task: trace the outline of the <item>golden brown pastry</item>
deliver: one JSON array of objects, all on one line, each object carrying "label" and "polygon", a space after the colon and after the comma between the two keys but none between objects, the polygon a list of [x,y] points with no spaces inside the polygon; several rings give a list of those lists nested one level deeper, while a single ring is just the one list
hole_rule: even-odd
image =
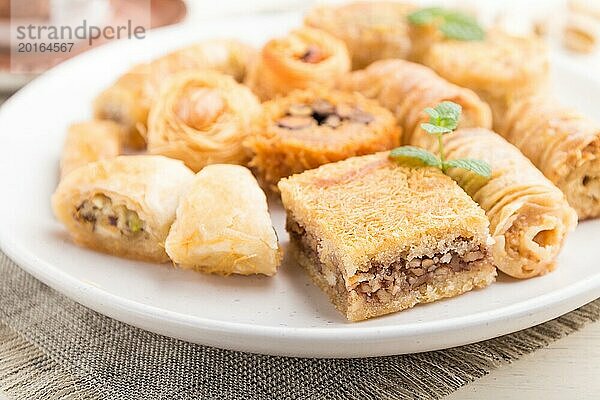
[{"label": "golden brown pastry", "polygon": [[536,96],[517,101],[511,106],[503,119],[499,122],[500,128],[499,133],[521,150],[544,174],[562,190],[570,204],[577,212],[580,219],[600,217],[600,125],[572,109],[563,106],[545,96]]},{"label": "golden brown pastry", "polygon": [[250,275],[255,274],[274,275],[280,263],[282,256],[267,208],[266,196],[248,169],[242,166],[218,164],[207,166],[198,173],[186,193],[182,196],[177,211],[177,218],[172,226],[166,241],[166,251],[174,262],[185,268],[189,268],[209,273]]},{"label": "golden brown pastry", "polygon": [[126,73],[96,98],[94,105],[96,118],[113,120],[123,125],[129,134],[125,146],[135,149],[142,149],[145,144],[146,126],[149,110],[154,100],[158,95],[162,84],[170,75],[182,71],[200,69],[213,69],[232,76],[240,82],[246,77],[246,68],[255,54],[252,48],[235,40],[220,39],[222,40],[207,40],[170,53],[151,62],[138,65]]},{"label": "golden brown pastry", "polygon": [[121,125],[125,132],[123,143],[125,147],[138,150],[144,148],[145,144],[144,136],[146,123],[151,102],[151,100],[145,93],[145,86],[149,75],[150,67],[148,64],[141,64],[134,67],[122,76],[111,86],[102,92],[94,101],[94,113],[95,117],[101,120],[111,120]]},{"label": "golden brown pastry", "polygon": [[361,69],[378,60],[392,58],[407,58],[409,54],[411,45],[408,30],[407,16],[415,7],[411,4],[392,1],[359,1],[337,6],[327,5],[314,7],[305,17],[304,23],[309,26],[323,30],[342,40],[346,45],[351,56],[353,69]]},{"label": "golden brown pastry", "polygon": [[251,87],[261,100],[267,100],[279,95],[284,95],[296,89],[305,89],[311,87],[332,87],[340,76],[350,70],[350,60],[347,48],[343,42],[324,31],[307,27],[303,27],[290,32],[287,36],[270,40],[263,48],[260,54],[250,69],[246,84]]},{"label": "golden brown pastry", "polygon": [[60,169],[61,179],[69,173],[79,167],[92,162],[113,158],[117,156],[121,153],[121,137],[123,133],[121,126],[111,121],[89,121],[71,125],[68,130],[60,163]]},{"label": "golden brown pastry", "polygon": [[485,40],[481,41],[468,41],[446,40],[438,42],[431,47],[424,58],[423,63],[437,72],[440,76],[457,85],[474,90],[479,96],[490,104],[494,113],[494,120],[499,120],[503,115],[512,101],[532,94],[546,91],[549,78],[549,64],[547,51],[542,40],[536,37],[513,36],[500,31],[495,30],[487,33]]},{"label": "golden brown pastry", "polygon": [[508,275],[518,278],[529,278],[552,271],[555,267],[556,258],[564,243],[568,233],[575,229],[577,222],[577,215],[567,202],[564,194],[538,170],[518,149],[490,130],[477,128],[459,130],[444,137],[446,159],[456,159],[463,158],[484,160],[492,167],[492,177],[488,181],[464,169],[452,169],[448,172],[470,196],[485,210],[490,222],[491,235],[495,240],[492,252],[496,266]]},{"label": "golden brown pastry", "polygon": [[78,244],[99,251],[114,255],[133,259],[157,262],[165,262],[169,260],[164,248],[164,243],[174,218],[180,195],[193,179],[193,173],[179,161],[160,156],[121,156],[113,159],[100,161],[83,166],[69,173],[60,183],[52,197],[52,205],[54,213],[58,220],[65,225],[72,238]]},{"label": "golden brown pastry", "polygon": [[357,321],[406,309],[418,304],[456,296],[473,289],[485,287],[494,281],[496,273],[491,257],[489,223],[482,209],[451,179],[436,168],[409,168],[389,160],[386,152],[349,159],[330,164],[281,180],[279,186],[287,215],[287,229],[290,235],[290,250],[300,265],[305,268],[315,283],[328,295],[335,306],[351,321]]},{"label": "golden brown pastry", "polygon": [[422,8],[410,13],[407,17],[409,29],[409,35],[411,42],[411,50],[409,58],[411,61],[422,63],[432,46],[448,40],[458,40],[466,42],[476,41],[480,41],[484,39],[486,35],[485,31],[479,24],[475,16],[478,11],[468,7],[459,7],[464,10],[456,9],[450,9],[436,6]]},{"label": "golden brown pastry", "polygon": [[248,87],[237,83],[232,77],[213,71],[196,70],[183,72],[173,75],[163,86],[161,95],[152,107],[148,121],[148,152],[182,160],[191,170],[198,171],[208,164],[223,163],[243,164],[247,160],[247,155],[241,144],[249,133],[251,121],[260,113],[260,103]]},{"label": "golden brown pastry", "polygon": [[449,83],[427,67],[417,64],[402,60],[381,60],[372,64],[364,70],[353,72],[339,82],[340,88],[350,91],[357,91],[368,97],[377,99],[379,103],[394,113],[400,125],[403,129],[403,144],[415,144],[417,140],[425,143],[418,143],[426,147],[431,138],[423,134],[420,128],[420,124],[429,118],[423,110],[428,107],[432,107],[444,101],[452,101],[462,106],[461,127],[481,127],[490,128],[492,124],[491,112],[489,106],[484,102],[472,91]]},{"label": "golden brown pastry", "polygon": [[245,143],[251,151],[253,157],[250,163],[264,185],[276,192],[276,186],[280,179],[331,162],[342,160],[352,156],[368,154],[393,148],[399,144],[401,132],[392,114],[372,100],[368,99],[357,93],[348,93],[332,90],[315,88],[301,91],[296,91],[285,97],[280,97],[263,104],[262,114],[253,127],[253,133]]}]

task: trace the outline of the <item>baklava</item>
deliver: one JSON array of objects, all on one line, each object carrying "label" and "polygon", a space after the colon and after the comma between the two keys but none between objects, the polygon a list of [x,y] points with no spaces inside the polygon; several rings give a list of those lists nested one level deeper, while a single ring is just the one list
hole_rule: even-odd
[{"label": "baklava", "polygon": [[197,171],[210,164],[221,163],[244,164],[248,159],[242,144],[249,132],[252,121],[257,117],[260,111],[259,101],[247,87],[236,82],[232,77],[215,71],[205,70],[179,72],[173,75],[164,84],[160,95],[152,107],[148,120],[147,145],[149,153],[162,155],[181,160],[192,170]]},{"label": "baklava", "polygon": [[213,69],[232,76],[238,81],[242,81],[246,75],[246,69],[250,62],[255,56],[254,49],[241,42],[234,40],[220,39],[222,40],[206,40],[175,51],[147,63],[137,65],[120,77],[115,83],[105,90],[95,99],[94,110],[96,118],[112,120],[121,124],[128,134],[124,143],[126,147],[139,150],[145,148],[146,125],[149,111],[153,102],[159,94],[162,83],[170,76],[178,72],[199,69]]},{"label": "baklava", "polygon": [[250,166],[254,168],[263,186],[277,192],[276,186],[280,179],[305,170],[315,168],[323,164],[342,160],[352,156],[369,154],[390,149],[397,146],[400,140],[400,130],[391,112],[380,106],[375,101],[365,98],[357,93],[348,93],[324,89],[311,89],[302,91],[296,91],[288,96],[275,99],[263,104],[263,110],[246,143],[252,154]]},{"label": "baklava", "polygon": [[69,173],[60,183],[52,197],[52,205],[55,216],[68,230],[72,238],[77,244],[102,252],[127,258],[155,262],[165,262],[169,260],[164,248],[164,243],[170,227],[174,220],[179,197],[193,179],[193,173],[179,161],[160,156],[120,156],[113,159],[100,161],[83,166]]},{"label": "baklava", "polygon": [[93,162],[116,157],[121,153],[122,136],[124,132],[121,126],[114,122],[110,121],[88,121],[71,125],[68,130],[60,162],[60,173],[62,178],[72,171],[82,166]]},{"label": "baklava", "polygon": [[279,184],[284,206],[287,212],[287,229],[290,235],[290,249],[299,263],[342,313],[351,321],[358,321],[406,309],[418,304],[456,296],[476,288],[483,288],[494,281],[496,274],[491,258],[489,224],[484,212],[454,181],[438,169],[429,167],[415,168],[400,165],[388,159],[388,152],[352,158],[337,163],[329,164],[282,180]]},{"label": "baklava", "polygon": [[[530,278],[552,271],[556,266],[556,259],[569,233],[574,230],[577,224],[577,215],[569,205],[563,193],[551,182],[516,148],[494,132],[480,128],[472,128],[459,130],[444,137],[445,153],[449,160],[462,158],[483,160],[491,166],[492,175],[489,180],[483,179],[477,175],[459,168],[449,169],[448,174],[485,210],[490,222],[491,234],[495,241],[492,251],[495,264],[504,273],[517,278]],[[436,146],[431,146],[431,150],[435,151]]]},{"label": "baklava", "polygon": [[411,46],[407,16],[415,7],[411,4],[392,1],[360,1],[341,5],[324,5],[315,7],[305,16],[304,23],[309,26],[323,30],[344,41],[351,55],[353,69],[361,69],[378,60],[392,58],[407,58],[410,52]]},{"label": "baklava", "polygon": [[282,257],[277,238],[268,211],[266,197],[255,179],[247,168],[235,165],[216,164],[205,167],[198,173],[181,199],[177,211],[177,216],[166,240],[166,250],[173,261],[181,267],[220,275],[239,274],[243,275],[260,274],[270,276],[276,273]]},{"label": "baklava", "polygon": [[600,124],[572,109],[561,105],[555,100],[546,96],[535,96],[516,101],[500,121],[499,133],[521,150],[546,176],[562,190],[570,204],[577,212],[580,220],[600,217]]},{"label": "baklava", "polygon": [[403,130],[403,144],[414,144],[417,139],[423,142],[418,144],[424,147],[436,142],[432,136],[423,135],[419,124],[427,121],[429,117],[423,110],[428,107],[432,107],[444,101],[451,101],[458,104],[462,107],[462,116],[459,127],[480,127],[491,128],[492,122],[492,115],[489,106],[483,101],[471,90],[453,84],[442,78],[429,68],[425,66],[402,60],[382,60],[373,63],[364,70],[352,72],[339,82],[340,89],[359,92],[370,98],[377,99],[381,105],[393,112]]},{"label": "baklava", "polygon": [[262,101],[268,100],[280,95],[285,95],[296,89],[304,89],[312,87],[332,87],[341,76],[350,70],[350,58],[345,43],[326,32],[318,29],[303,27],[290,32],[287,36],[270,40],[262,49],[260,54],[250,68],[246,83]]},{"label": "baklava", "polygon": [[533,36],[520,36],[510,35],[500,31],[494,30],[487,33],[485,40],[481,41],[470,41],[444,40],[433,45],[429,50],[424,58],[423,63],[431,68],[442,77],[455,84],[473,90],[490,105],[494,114],[494,121],[499,120],[504,114],[507,108],[514,100],[538,93],[547,92],[549,79],[549,63],[547,51],[541,39]]}]

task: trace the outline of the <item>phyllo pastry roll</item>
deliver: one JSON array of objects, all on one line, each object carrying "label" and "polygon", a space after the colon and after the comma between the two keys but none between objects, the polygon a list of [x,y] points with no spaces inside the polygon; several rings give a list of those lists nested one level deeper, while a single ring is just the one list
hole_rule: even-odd
[{"label": "phyllo pastry roll", "polygon": [[112,85],[95,98],[93,106],[95,118],[102,120],[110,120],[116,122],[123,128],[125,133],[123,143],[125,147],[138,150],[144,148],[145,142],[143,135],[145,128],[151,101],[145,92],[145,86],[148,81],[150,66],[147,64],[139,64],[132,68],[127,72],[116,80]]},{"label": "phyllo pastry roll", "polygon": [[528,36],[513,36],[500,31],[489,31],[484,41],[470,41],[444,40],[433,45],[429,50],[423,60],[424,64],[430,67],[447,80],[460,86],[474,90],[477,94],[490,104],[494,114],[494,121],[499,120],[505,112],[507,107],[513,100],[536,93],[546,91],[549,79],[549,66],[548,55],[544,44],[538,37]]},{"label": "phyllo pastry roll", "polygon": [[280,179],[331,162],[339,161],[353,156],[369,154],[393,148],[399,144],[400,130],[392,114],[372,100],[368,99],[357,93],[348,93],[323,89],[312,89],[301,91],[296,91],[285,97],[280,97],[263,104],[263,110],[259,120],[254,124],[253,133],[246,142],[253,155],[250,165],[254,168],[262,183],[277,193],[276,186]]},{"label": "phyllo pastry roll", "polygon": [[240,164],[246,161],[247,156],[242,145],[243,140],[249,132],[251,121],[260,113],[260,103],[249,88],[236,82],[232,77],[214,71],[204,70],[182,72],[174,75],[163,85],[161,94],[151,110],[148,122],[148,151],[153,154],[159,154],[182,160],[190,168],[197,171],[209,164],[220,163],[231,163]]},{"label": "phyllo pastry roll", "polygon": [[232,274],[262,274],[270,276],[276,273],[282,257],[277,238],[267,208],[266,196],[248,169],[242,166],[218,164],[208,166],[198,173],[191,184],[189,189],[182,197],[178,206],[176,220],[169,233],[166,243],[166,251],[174,262],[185,268],[189,268],[205,272],[227,275]]},{"label": "phyllo pastry roll", "polygon": [[121,153],[121,142],[123,131],[121,126],[111,121],[89,121],[81,123],[77,123],[70,126],[68,130],[60,162],[60,173],[62,178],[72,171],[83,165],[93,162],[116,157]]},{"label": "phyllo pastry roll", "polygon": [[600,124],[567,107],[562,106],[555,101],[542,96],[536,96],[515,102],[501,121],[500,133],[523,152],[544,174],[562,190],[570,204],[577,212],[580,219],[600,217]]},{"label": "phyllo pastry roll", "polygon": [[180,195],[193,179],[193,173],[179,161],[160,156],[121,156],[113,159],[100,161],[83,166],[69,173],[60,183],[52,197],[52,205],[54,213],[60,222],[65,225],[74,241],[78,244],[95,250],[122,257],[155,262],[165,262],[169,260],[164,248],[164,243],[173,220]]},{"label": "phyllo pastry roll", "polygon": [[146,126],[149,110],[154,99],[158,96],[162,83],[171,75],[181,71],[199,69],[213,69],[232,76],[239,81],[244,80],[246,73],[246,68],[255,55],[255,50],[236,40],[207,40],[170,53],[151,62],[138,65],[127,72],[96,98],[94,105],[96,118],[113,120],[121,124],[129,132],[125,146],[136,149],[144,148],[145,142]]},{"label": "phyllo pastry roll", "polygon": [[492,263],[489,245],[492,241],[488,229],[489,223],[482,209],[450,178],[434,168],[413,168],[399,165],[388,159],[388,152],[352,158],[337,163],[329,164],[282,180],[279,184],[284,206],[287,212],[287,228],[290,235],[290,248],[300,265],[305,268],[315,283],[326,292],[335,306],[351,321],[357,321],[409,308],[417,304],[459,295],[470,290],[487,286],[495,280],[496,270]]},{"label": "phyllo pastry roll", "polygon": [[515,147],[494,132],[484,129],[462,129],[444,137],[445,153],[448,159],[468,158],[486,161],[492,168],[492,179],[486,180],[462,169],[452,169],[448,172],[485,211],[490,221],[490,230],[495,242],[493,249],[494,262],[499,269],[509,275],[518,278],[529,278],[552,271],[555,267],[555,260],[561,249],[569,232],[573,231],[577,223],[577,215],[569,205],[563,193],[551,182]]},{"label": "phyllo pastry roll", "polygon": [[490,128],[492,124],[491,110],[487,104],[483,101],[472,91],[453,84],[440,77],[431,69],[421,65],[402,60],[381,60],[372,64],[364,70],[353,72],[340,82],[339,86],[343,89],[351,91],[357,91],[368,97],[377,99],[379,103],[393,112],[403,130],[403,143],[414,144],[416,139],[433,142],[433,138],[423,134],[419,124],[428,120],[428,115],[424,112],[425,108],[434,106],[444,101],[451,101],[462,106],[461,127],[481,127]]},{"label": "phyllo pastry roll", "polygon": [[250,68],[246,84],[264,101],[279,95],[284,95],[295,89],[304,89],[317,86],[322,87],[332,87],[339,77],[350,70],[350,60],[347,48],[343,42],[326,32],[318,29],[303,27],[290,32],[287,36],[270,40],[264,47]]},{"label": "phyllo pastry roll", "polygon": [[373,2],[360,1],[337,6],[325,5],[315,7],[305,16],[304,23],[309,26],[324,30],[345,42],[351,56],[353,69],[361,69],[375,61],[382,59],[395,58],[408,58],[411,46],[407,17],[414,8],[411,4],[392,1],[379,1]]}]

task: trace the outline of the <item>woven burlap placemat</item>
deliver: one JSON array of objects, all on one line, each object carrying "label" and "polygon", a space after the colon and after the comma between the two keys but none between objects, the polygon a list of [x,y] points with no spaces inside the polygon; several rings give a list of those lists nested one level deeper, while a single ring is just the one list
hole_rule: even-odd
[{"label": "woven burlap placemat", "polygon": [[476,344],[440,351],[409,355],[360,359],[309,359],[263,356],[224,350],[191,344],[147,332],[108,318],[75,303],[33,278],[0,253],[0,389],[15,399],[153,399],[401,399],[405,398],[430,399],[439,398],[486,374],[491,370],[544,346],[600,318],[600,299],[564,316],[527,330]]}]

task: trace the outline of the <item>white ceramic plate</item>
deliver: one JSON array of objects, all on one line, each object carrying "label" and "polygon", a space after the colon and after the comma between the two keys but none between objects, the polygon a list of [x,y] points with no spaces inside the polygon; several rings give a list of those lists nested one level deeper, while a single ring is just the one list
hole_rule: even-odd
[{"label": "white ceramic plate", "polygon": [[[163,30],[140,42],[119,42],[92,51],[62,65],[37,79],[7,102],[0,112],[0,244],[5,252],[34,276],[73,299],[101,313],[147,330],[197,343],[238,350],[281,355],[328,357],[377,356],[440,349],[486,339],[529,327],[568,312],[600,296],[600,245],[600,221],[582,223],[570,238],[561,256],[558,270],[544,277],[518,282],[501,276],[490,288],[396,314],[359,323],[347,323],[299,268],[288,260],[275,277],[219,277],[178,270],[170,267],[129,261],[92,252],[73,245],[51,214],[49,199],[57,183],[58,162],[66,128],[70,123],[89,118],[92,98],[133,63],[201,38],[232,36],[259,44],[267,38],[284,32],[299,22],[298,16],[263,16],[205,23],[201,26]],[[591,112],[600,101],[600,83],[561,62],[556,64],[556,89],[564,101]],[[279,235],[285,245],[288,237],[283,228],[283,211],[273,207],[272,212]]]}]

